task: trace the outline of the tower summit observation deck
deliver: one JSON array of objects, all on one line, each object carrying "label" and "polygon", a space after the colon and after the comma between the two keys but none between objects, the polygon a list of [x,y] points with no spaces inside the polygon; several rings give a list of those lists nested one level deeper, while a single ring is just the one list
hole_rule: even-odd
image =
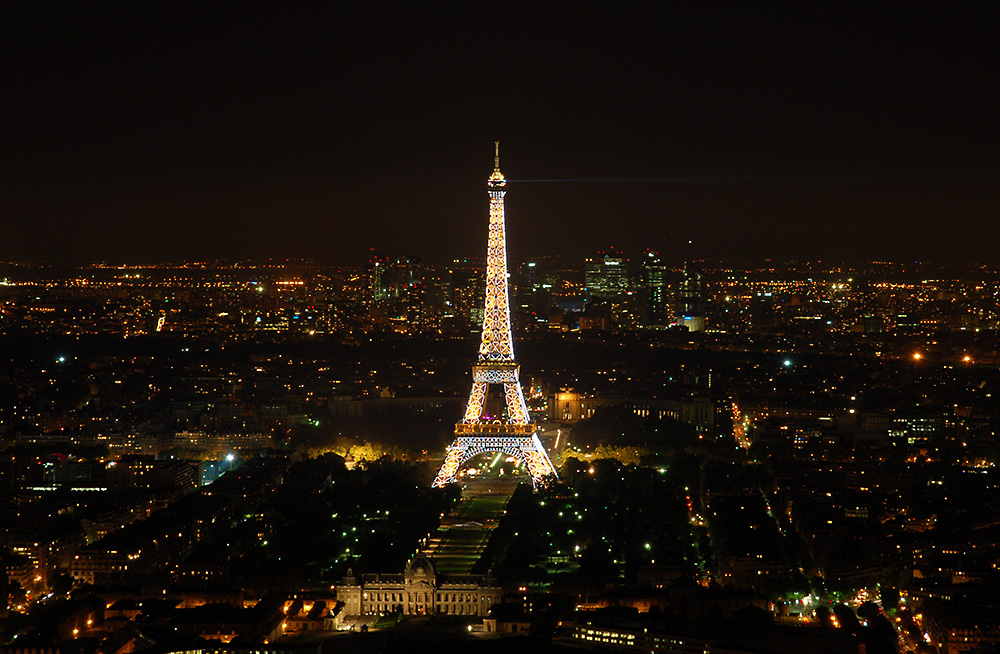
[{"label": "tower summit observation deck", "polygon": [[[537,436],[535,423],[530,419],[519,380],[519,365],[514,357],[510,320],[505,228],[504,201],[506,182],[499,165],[499,145],[497,141],[494,170],[486,182],[490,201],[484,321],[478,359],[472,366],[472,389],[463,419],[455,425],[455,439],[448,449],[445,461],[434,482],[434,486],[443,486],[453,481],[460,467],[471,458],[485,452],[502,452],[519,460],[525,465],[535,485],[556,477],[556,472]],[[505,406],[500,416],[485,415],[490,386],[503,387]]]}]

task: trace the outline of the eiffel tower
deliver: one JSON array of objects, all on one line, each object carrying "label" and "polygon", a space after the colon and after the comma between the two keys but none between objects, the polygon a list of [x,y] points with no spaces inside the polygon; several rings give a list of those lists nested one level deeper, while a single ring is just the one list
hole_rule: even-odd
[{"label": "eiffel tower", "polygon": [[[506,182],[499,165],[499,145],[497,141],[494,169],[487,182],[490,205],[490,215],[487,260],[485,311],[478,360],[472,367],[473,384],[464,417],[455,427],[455,440],[448,448],[446,458],[434,482],[433,486],[443,486],[453,481],[461,465],[476,455],[486,452],[502,452],[519,460],[525,465],[536,487],[556,477],[556,472],[536,434],[536,424],[530,419],[519,380],[519,365],[514,357],[511,333],[505,237],[504,199]],[[505,409],[504,416],[484,416],[490,386],[503,386]]]}]

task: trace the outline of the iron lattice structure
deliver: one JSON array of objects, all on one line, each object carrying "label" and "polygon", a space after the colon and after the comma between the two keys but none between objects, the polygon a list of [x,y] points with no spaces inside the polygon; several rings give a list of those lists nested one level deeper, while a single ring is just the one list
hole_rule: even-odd
[{"label": "iron lattice structure", "polygon": [[[494,169],[487,182],[490,205],[490,215],[487,258],[485,312],[478,360],[472,367],[473,384],[464,417],[455,427],[456,438],[448,449],[445,461],[434,482],[434,486],[442,486],[452,482],[461,466],[472,457],[485,452],[502,452],[519,460],[525,465],[535,485],[556,477],[556,472],[537,436],[535,423],[530,419],[519,380],[519,366],[514,357],[510,321],[505,229],[504,199],[506,182],[499,165],[499,146],[497,142]],[[491,385],[503,385],[506,415],[495,417],[483,416]]]}]

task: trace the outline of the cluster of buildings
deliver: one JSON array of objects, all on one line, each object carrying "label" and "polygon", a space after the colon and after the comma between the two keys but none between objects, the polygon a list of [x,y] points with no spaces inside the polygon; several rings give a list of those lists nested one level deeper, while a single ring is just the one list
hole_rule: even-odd
[{"label": "cluster of buildings", "polygon": [[[39,629],[35,644],[106,635],[115,648],[138,647],[151,637],[135,621],[139,614],[168,631],[179,626],[204,638],[225,642],[268,624],[259,637],[274,638],[287,630],[286,613],[273,596],[254,596],[245,589],[234,589],[228,575],[231,565],[273,534],[273,523],[262,516],[262,503],[281,483],[291,460],[286,454],[254,458],[209,483],[198,483],[190,478],[150,481],[160,468],[192,467],[186,461],[118,460],[111,470],[133,467],[136,476],[150,483],[100,489],[66,485],[58,492],[33,492],[30,486],[19,490],[13,503],[4,507],[6,528],[2,536],[11,610],[33,616],[26,624]],[[73,586],[92,589],[81,598],[64,599]],[[217,542],[224,529],[227,542]]]},{"label": "cluster of buildings", "polygon": [[[241,469],[227,461],[221,477],[217,471],[203,471],[204,464],[194,461],[152,459],[148,457],[128,457],[110,461],[3,463],[12,500],[3,506],[5,529],[0,538],[9,580],[17,583],[18,605],[28,606],[55,591],[65,592],[72,584],[111,584],[137,580],[147,575],[168,575],[188,584],[205,582],[214,573],[211,566],[201,566],[191,556],[219,523],[231,521],[234,511],[246,509],[245,517],[258,515],[254,508],[280,481],[286,462],[281,458],[255,460]],[[68,468],[88,469],[86,480],[76,473],[70,480],[59,475]],[[264,523],[253,534],[246,546],[254,545],[269,529]],[[30,476],[37,467],[49,478],[45,483],[33,482]]]},{"label": "cluster of buildings", "polygon": [[[466,334],[482,323],[485,287],[483,260],[467,259],[432,265],[412,256],[386,257],[373,253],[367,265],[332,267],[293,262],[225,263],[65,268],[8,264],[0,291],[2,333],[112,333],[135,335],[156,333],[209,334],[223,329],[233,337],[272,333],[297,338],[333,333],[349,341],[376,332],[407,334]],[[996,301],[999,289],[997,271],[980,267],[944,268],[927,264],[847,266],[822,262],[756,266],[698,261],[672,261],[651,250],[629,258],[613,248],[580,262],[550,255],[510,263],[511,305],[514,323],[529,331],[684,329],[733,333],[840,333],[873,334],[996,329],[1000,322]]]},{"label": "cluster of buildings", "polygon": [[[726,446],[689,448],[699,461],[685,484],[685,514],[648,523],[658,531],[649,560],[629,569],[622,586],[580,602],[581,611],[636,609],[643,614],[726,607],[724,617],[749,608],[811,614],[817,605],[788,605],[819,589],[844,597],[890,589],[900,597],[900,636],[956,652],[997,642],[995,586],[1000,568],[1000,524],[995,514],[1000,391],[996,276],[992,270],[879,265],[849,268],[823,264],[745,269],[699,264],[668,266],[653,252],[632,260],[610,250],[579,265],[544,257],[511,266],[511,301],[528,407],[534,419],[559,423],[563,448],[579,422],[618,414],[653,424],[683,423],[699,438]],[[451,437],[450,428],[417,442],[415,425],[454,424],[468,395],[468,361],[483,307],[481,262],[463,261],[441,266],[376,257],[356,270],[285,264],[14,269],[0,288],[0,337],[14,343],[0,372],[0,488],[4,489],[2,552],[14,611],[83,584],[112,588],[101,607],[80,604],[58,619],[71,632],[91,623],[114,624],[156,594],[160,621],[213,629],[260,620],[270,632],[341,628],[345,617],[401,613],[484,619],[498,632],[528,625],[496,617],[510,590],[491,577],[440,574],[432,560],[418,557],[396,570],[352,572],[323,597],[268,599],[225,591],[234,562],[272,537],[261,499],[283,483],[284,454],[237,468],[238,461],[302,438],[371,440],[361,425],[407,425],[408,457],[435,459]],[[644,631],[625,620],[578,622],[569,635],[579,647],[671,649],[678,633]],[[213,531],[238,516],[239,534],[221,553],[206,549]],[[572,567],[582,555],[556,540],[546,565]],[[678,588],[679,578],[709,576],[726,590]],[[724,648],[722,641],[690,635],[683,647]],[[204,604],[229,604],[229,609],[195,609]]]}]

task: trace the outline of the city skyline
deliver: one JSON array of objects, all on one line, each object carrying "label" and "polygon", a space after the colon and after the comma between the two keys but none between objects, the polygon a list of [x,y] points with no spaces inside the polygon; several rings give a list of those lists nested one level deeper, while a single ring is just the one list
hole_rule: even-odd
[{"label": "city skyline", "polygon": [[[259,646],[290,654],[323,642],[379,652],[390,638],[414,647],[454,643],[466,651],[492,651],[498,636],[543,651],[643,646],[653,651],[758,651],[757,643],[792,643],[779,651],[914,652],[922,642],[950,654],[997,645],[997,499],[1000,270],[926,265],[703,267],[668,268],[658,256],[642,256],[638,274],[628,274],[618,251],[575,265],[545,257],[508,269],[504,255],[506,183],[497,163],[490,181],[489,257],[444,268],[386,256],[350,269],[272,262],[178,266],[3,266],[0,334],[9,352],[0,372],[0,486],[5,487],[0,559],[7,614],[0,616],[0,642],[24,649],[57,644],[97,653],[154,646],[167,654],[222,640],[234,654]],[[486,387],[505,385],[491,406]]]},{"label": "city skyline", "polygon": [[[499,371],[473,359],[486,286],[463,266],[447,277],[403,259],[342,274],[303,266],[61,269],[40,265],[41,278],[4,281],[0,337],[10,346],[0,379],[0,444],[5,523],[0,557],[6,566],[8,615],[0,623],[5,643],[109,644],[146,637],[132,627],[159,620],[159,636],[251,640],[294,654],[305,639],[349,644],[399,638],[417,642],[444,637],[473,652],[477,642],[527,629],[542,651],[570,642],[589,647],[647,637],[651,650],[673,651],[678,638],[713,652],[794,637],[796,652],[824,642],[832,652],[912,650],[922,641],[947,654],[996,643],[997,494],[998,276],[979,269],[882,278],[883,269],[716,269],[669,278],[654,257],[640,277],[623,277],[613,257],[579,271],[543,262],[513,275],[512,309],[528,414],[544,432],[560,481],[531,490],[523,463],[499,453],[468,460],[457,484],[431,488],[469,394],[469,376]],[[572,631],[540,632],[553,615],[576,624]]]},{"label": "city skyline", "polygon": [[693,258],[993,261],[998,169],[994,102],[988,90],[996,48],[975,8],[860,9],[719,7],[713,12],[664,7],[657,12],[600,10],[592,6],[489,12],[403,10],[348,13],[266,5],[179,7],[144,5],[117,12],[11,3],[3,7],[4,53],[0,69],[11,99],[0,110],[4,129],[0,205],[8,227],[0,258],[73,261],[301,257],[323,262],[363,260],[368,250],[422,255],[431,262],[476,255],[485,233],[480,199],[483,155],[495,139],[503,142],[510,185],[519,189],[509,205],[514,259],[550,253],[580,258],[612,243],[625,251],[668,250],[692,240]]},{"label": "city skyline", "polygon": [[977,5],[557,4],[131,3],[118,7],[11,0],[0,3],[0,352],[0,645],[12,654],[221,654],[523,649],[527,651],[774,652],[987,654],[1000,651],[1000,270],[1000,175],[995,24]]}]

